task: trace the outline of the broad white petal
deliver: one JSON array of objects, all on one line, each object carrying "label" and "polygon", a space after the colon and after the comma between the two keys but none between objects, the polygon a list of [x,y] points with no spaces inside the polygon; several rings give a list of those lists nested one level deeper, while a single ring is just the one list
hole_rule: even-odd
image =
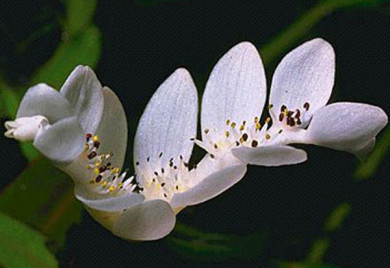
[{"label": "broad white petal", "polygon": [[358,103],[353,103],[341,102],[328,105],[317,111],[314,115],[307,131],[307,141],[317,145],[323,146],[338,150],[341,150],[361,155],[362,152],[368,153],[369,147],[373,148],[373,138],[384,128],[388,121],[388,117],[382,109],[376,106]]},{"label": "broad white petal", "polygon": [[171,200],[171,204],[174,208],[178,208],[197,204],[205,202],[215,197],[225,191],[231,187],[243,178],[247,170],[246,165],[242,164],[228,167],[218,171],[211,174],[196,185],[188,190],[184,192],[175,194]]},{"label": "broad white petal", "polygon": [[124,212],[117,220],[114,225],[113,232],[116,235],[122,238],[130,240],[137,240],[141,241],[156,240],[164,237],[170,233],[174,227],[176,220],[175,215],[170,205],[166,202],[162,200],[157,199],[142,203],[132,207]]},{"label": "broad white petal", "polygon": [[226,120],[228,119],[240,124],[244,121],[252,121],[256,117],[260,117],[265,103],[266,95],[266,81],[265,74],[262,62],[257,50],[250,42],[242,42],[231,49],[220,59],[212,71],[206,86],[202,102],[201,122],[202,130],[207,128],[219,130],[225,127]]},{"label": "broad white petal", "polygon": [[140,120],[135,138],[134,147],[134,161],[144,163],[149,156],[151,163],[156,163],[160,153],[163,152],[162,161],[163,165],[168,162],[170,158],[182,155],[185,161],[189,160],[193,147],[193,142],[189,140],[196,136],[198,103],[196,88],[190,75],[187,70],[180,68],[175,71],[171,76],[162,83],[149,102]]},{"label": "broad white petal", "polygon": [[30,88],[26,93],[22,100],[17,113],[17,118],[22,117],[28,117],[38,115],[42,115],[46,117],[49,121],[52,124],[62,119],[73,115],[71,104],[57,91],[49,86],[41,83]]},{"label": "broad white petal", "polygon": [[270,146],[265,146],[256,148],[242,147],[232,149],[232,154],[245,163],[254,165],[265,166],[276,166],[296,164],[301,163],[307,160],[307,155],[305,151],[290,146],[278,145],[274,145]]},{"label": "broad white petal", "polygon": [[112,212],[121,212],[140,203],[144,201],[144,196],[140,194],[134,193],[130,193],[116,197],[112,197],[96,199],[88,199],[83,196],[85,195],[80,195],[76,194],[76,198],[80,201],[85,205],[93,209],[101,211]]},{"label": "broad white petal", "polygon": [[317,38],[305,43],[293,50],[284,57],[276,69],[272,82],[270,96],[270,103],[274,106],[270,113],[276,123],[282,106],[285,105],[289,110],[293,110],[297,109],[304,110],[303,106],[306,102],[310,104],[309,113],[311,114],[326,104],[329,100],[334,82],[335,68],[335,54],[331,45],[323,39]]},{"label": "broad white petal", "polygon": [[84,138],[84,134],[76,116],[70,117],[61,120],[52,125],[49,125],[43,128],[36,136],[33,145],[46,157],[57,164],[63,165],[68,164],[75,160],[83,151],[85,142]]},{"label": "broad white petal", "polygon": [[116,95],[112,90],[107,87],[103,87],[104,106],[104,110],[102,118],[96,132],[96,136],[97,134],[101,143],[99,149],[99,153],[107,153],[112,152],[114,156],[110,157],[110,161],[112,165],[121,168],[123,164],[125,157],[127,146],[128,131],[126,115],[122,105],[120,101]]},{"label": "broad white petal", "polygon": [[69,101],[75,108],[75,114],[78,115],[80,123],[85,131],[88,133],[95,133],[101,118],[103,110],[103,101],[102,87],[93,70],[86,66],[77,66],[69,76],[62,87],[60,91]]}]

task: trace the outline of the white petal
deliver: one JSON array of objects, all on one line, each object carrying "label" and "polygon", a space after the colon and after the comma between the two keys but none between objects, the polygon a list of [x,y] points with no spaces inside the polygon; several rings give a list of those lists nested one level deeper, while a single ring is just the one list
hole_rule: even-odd
[{"label": "white petal", "polygon": [[77,114],[80,122],[86,133],[95,133],[101,118],[103,110],[103,100],[102,87],[93,70],[86,66],[77,66],[67,79],[62,87],[60,91],[69,101],[75,108],[75,114]]},{"label": "white petal", "polygon": [[171,207],[166,201],[156,199],[158,200],[152,200],[132,207],[123,213],[114,224],[113,233],[122,238],[130,240],[142,240],[140,241],[156,240],[162,238],[170,233],[174,227],[176,219],[173,211]]},{"label": "white petal", "polygon": [[188,190],[184,192],[175,194],[171,201],[171,205],[175,208],[183,207],[197,204],[205,202],[215,197],[225,191],[231,187],[243,178],[247,170],[246,165],[238,165],[234,166],[231,166],[218,171],[211,174],[196,185]]},{"label": "white petal", "polygon": [[107,87],[103,87],[104,105],[104,110],[102,118],[96,132],[98,136],[101,143],[99,150],[100,153],[108,153],[112,151],[113,155],[110,159],[111,165],[121,168],[123,164],[125,157],[127,146],[128,131],[126,115],[122,105],[120,101],[113,91]]},{"label": "white petal", "polygon": [[382,109],[376,106],[368,105],[368,104],[340,102],[329,105],[317,111],[314,115],[307,131],[307,142],[335,149],[349,152],[361,155],[361,153],[368,153],[369,149],[373,147],[373,138],[384,128],[388,121],[388,117]]},{"label": "white petal", "polygon": [[305,151],[290,146],[278,145],[274,145],[270,146],[265,146],[256,148],[242,147],[232,149],[232,154],[245,163],[254,165],[265,166],[276,166],[296,164],[301,163],[307,160],[307,155]]},{"label": "white petal", "polygon": [[56,90],[45,84],[39,84],[30,88],[24,96],[20,105],[17,113],[17,117],[28,117],[38,115],[42,115],[46,117],[49,121],[52,124],[59,120],[73,115],[71,104],[58,92]]},{"label": "white petal", "polygon": [[140,120],[135,138],[134,147],[134,161],[145,162],[148,157],[150,157],[150,162],[155,163],[161,152],[163,152],[162,163],[166,163],[170,158],[175,157],[183,156],[185,161],[188,161],[193,148],[193,143],[190,139],[196,136],[198,104],[197,99],[197,92],[195,86],[191,77],[187,70],[181,68],[177,70],[167,79],[162,83],[149,102]]},{"label": "white petal", "polygon": [[293,50],[284,57],[276,69],[272,82],[270,96],[270,103],[274,106],[271,112],[274,122],[276,122],[282,106],[286,105],[289,110],[293,110],[298,109],[303,110],[303,106],[307,101],[310,105],[309,112],[311,114],[326,104],[329,100],[334,82],[335,68],[335,56],[334,51],[331,45],[323,39],[318,38],[305,43]]},{"label": "white petal", "polygon": [[80,195],[76,194],[76,198],[80,201],[85,205],[93,209],[102,211],[113,212],[121,212],[140,203],[144,201],[144,196],[140,194],[132,193],[127,194],[116,197],[112,197],[97,199],[88,199],[83,196],[85,195]]},{"label": "white petal", "polygon": [[212,71],[206,86],[202,101],[201,124],[203,129],[214,129],[219,130],[225,127],[225,123],[227,119],[240,124],[244,121],[251,121],[256,117],[260,117],[263,109],[266,97],[266,80],[262,62],[257,50],[250,42],[242,42],[231,49],[220,59]]},{"label": "white petal", "polygon": [[58,164],[63,165],[68,164],[76,159],[83,151],[85,142],[84,138],[84,134],[76,116],[72,117],[69,117],[55,123],[55,124],[44,127],[36,136],[33,144],[44,156]]}]

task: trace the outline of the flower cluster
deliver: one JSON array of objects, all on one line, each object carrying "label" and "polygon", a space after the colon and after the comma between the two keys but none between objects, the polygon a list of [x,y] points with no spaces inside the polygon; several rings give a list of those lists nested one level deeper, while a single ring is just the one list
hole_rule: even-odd
[{"label": "flower cluster", "polygon": [[[134,174],[130,176],[122,170],[127,142],[127,125],[124,110],[116,95],[107,87],[102,87],[92,70],[87,67],[78,66],[71,74],[59,92],[44,84],[40,84],[28,90],[20,105],[16,120],[6,122],[6,136],[22,141],[33,141],[34,146],[57,166],[71,176],[75,183],[75,194],[94,218],[117,236],[130,240],[155,240],[168,235],[174,227],[177,213],[186,207],[204,202],[218,195],[232,186],[244,177],[248,164],[264,166],[275,166],[295,164],[307,161],[306,151],[289,146],[297,143],[318,145],[349,152],[361,157],[372,151],[376,136],[388,122],[387,115],[378,107],[366,104],[342,102],[326,105],[333,89],[335,70],[335,57],[332,45],[321,39],[314,39],[299,46],[284,57],[276,69],[272,81],[267,111],[269,116],[262,114],[266,103],[267,88],[264,68],[259,54],[252,44],[245,42],[236,45],[221,58],[212,71],[203,94],[201,116],[201,139],[197,139],[198,97],[197,91],[189,72],[182,68],[178,69],[162,83],[150,100],[139,122],[134,143]],[[194,143],[208,152],[197,165],[189,166]]]}]

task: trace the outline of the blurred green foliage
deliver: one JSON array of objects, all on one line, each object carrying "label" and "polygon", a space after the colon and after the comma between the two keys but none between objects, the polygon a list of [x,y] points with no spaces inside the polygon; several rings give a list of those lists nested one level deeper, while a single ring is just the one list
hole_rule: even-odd
[{"label": "blurred green foliage", "polygon": [[174,251],[183,257],[199,261],[220,261],[228,259],[241,258],[251,259],[260,256],[266,240],[266,233],[261,231],[251,234],[245,236],[241,236],[229,234],[211,233],[206,233],[181,223],[177,223],[173,234],[168,237],[168,242],[172,247]]},{"label": "blurred green foliage", "polygon": [[21,267],[40,268],[45,267],[49,268],[58,266],[57,262],[53,254],[45,247],[45,237],[38,232],[32,229],[18,221],[9,217],[1,212],[0,214],[0,266],[10,268],[23,268]]},{"label": "blurred green foliage", "polygon": [[51,165],[49,161],[42,157],[39,157],[28,165],[24,172],[19,175],[12,183],[2,190],[0,197],[0,211],[9,215],[16,219],[29,224],[41,231],[53,241],[53,245],[58,248],[64,245],[66,232],[71,225],[80,221],[81,211],[82,205],[74,199],[73,184],[69,177]]}]

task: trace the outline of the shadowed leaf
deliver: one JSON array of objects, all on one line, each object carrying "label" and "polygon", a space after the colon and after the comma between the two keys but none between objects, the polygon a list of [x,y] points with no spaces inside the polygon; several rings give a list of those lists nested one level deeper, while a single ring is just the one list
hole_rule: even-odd
[{"label": "shadowed leaf", "polygon": [[52,166],[48,160],[40,157],[29,164],[25,171],[20,174],[14,181],[3,190],[0,196],[0,211],[5,213],[19,220],[30,224],[40,230],[52,240],[56,246],[60,246],[64,245],[66,232],[71,225],[80,221],[82,205],[75,200],[73,192],[73,185],[72,181],[69,177]]},{"label": "shadowed leaf", "polygon": [[39,233],[18,221],[7,216],[0,212],[0,266],[3,267],[13,268],[24,267],[38,268],[45,267],[49,268],[58,266],[57,262],[54,256],[45,246],[45,238]]}]

